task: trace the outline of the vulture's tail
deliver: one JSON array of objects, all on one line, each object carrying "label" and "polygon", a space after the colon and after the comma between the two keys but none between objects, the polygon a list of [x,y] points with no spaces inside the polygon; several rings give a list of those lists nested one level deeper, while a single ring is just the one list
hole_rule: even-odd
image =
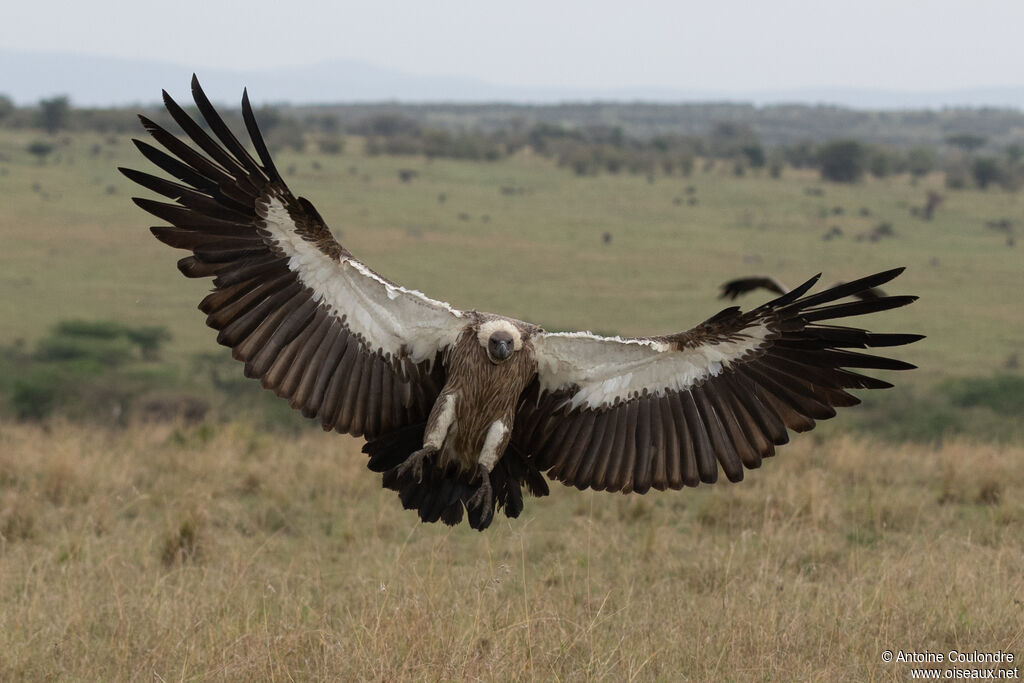
[{"label": "vulture's tail", "polygon": [[479,482],[471,482],[472,473],[439,468],[428,457],[423,463],[422,479],[418,480],[410,473],[398,474],[396,468],[422,446],[426,423],[419,423],[389,433],[366,443],[362,450],[369,455],[368,468],[372,471],[381,473],[384,487],[398,492],[404,508],[417,510],[422,522],[442,521],[449,526],[461,523],[464,509],[471,527],[482,531],[492,523],[496,508],[501,508],[508,518],[517,518],[523,508],[523,484],[536,496],[548,495],[548,488],[546,482],[534,465],[525,458],[511,445],[489,475],[493,494],[490,507],[483,507],[470,502],[480,486]]}]

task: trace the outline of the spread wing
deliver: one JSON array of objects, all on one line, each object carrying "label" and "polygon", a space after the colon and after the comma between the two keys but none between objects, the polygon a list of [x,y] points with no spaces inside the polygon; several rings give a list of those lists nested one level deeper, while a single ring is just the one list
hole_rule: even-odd
[{"label": "spread wing", "polygon": [[742,480],[744,467],[755,468],[788,438],[787,429],[802,432],[835,415],[835,408],[860,403],[846,388],[888,388],[890,383],[853,372],[849,368],[900,370],[915,367],[905,362],[848,350],[903,345],[922,338],[916,334],[882,334],[828,324],[830,320],[905,306],[917,297],[896,296],[844,303],[831,302],[893,279],[903,268],[877,274],[805,297],[817,276],[793,291],[746,313],[733,306],[687,332],[646,339],[607,338],[584,333],[539,333],[533,339],[539,379],[520,406],[513,438],[520,449],[533,454],[539,467],[552,478],[581,488],[639,492],[716,482],[719,465],[731,481]]},{"label": "spread wing", "polygon": [[[749,276],[728,281],[722,284],[719,298],[734,300],[740,296],[760,288],[782,295],[790,291],[789,287],[773,277],[769,276]],[[884,291],[876,287],[870,287],[859,291],[853,292],[849,296],[865,300],[887,296]],[[838,281],[835,286],[845,284]]]},{"label": "spread wing", "polygon": [[762,288],[780,295],[787,293],[790,289],[771,276],[751,276],[747,277],[734,279],[722,284],[719,298],[726,298],[733,300],[744,294],[757,289]]},{"label": "spread wing", "polygon": [[174,203],[135,198],[137,205],[169,224],[151,228],[154,235],[166,244],[192,252],[177,264],[187,277],[213,276],[213,291],[199,304],[210,326],[219,331],[218,342],[231,348],[234,358],[245,362],[245,371],[308,416],[318,418],[325,428],[371,438],[392,429],[425,420],[444,380],[439,354],[455,341],[465,322],[462,311],[386,280],[359,261],[336,241],[310,201],[292,194],[275,167],[257,125],[247,95],[243,95],[242,116],[259,160],[255,160],[224,123],[193,76],[191,93],[212,137],[164,92],[165,107],[194,147],[142,116],[142,124],[165,151],[136,139],[135,143],[144,156],[177,181],[120,168],[127,177]]}]

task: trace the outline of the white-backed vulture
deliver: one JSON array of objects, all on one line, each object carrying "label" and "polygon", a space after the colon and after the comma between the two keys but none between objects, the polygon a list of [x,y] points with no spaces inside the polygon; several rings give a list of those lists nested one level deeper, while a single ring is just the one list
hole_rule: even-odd
[{"label": "white-backed vulture", "polygon": [[171,202],[136,198],[135,203],[165,223],[151,230],[164,243],[190,252],[177,265],[187,277],[213,277],[213,290],[198,306],[247,374],[327,429],[364,437],[369,468],[425,521],[457,524],[465,514],[473,528],[486,529],[498,508],[513,519],[523,510],[523,487],[539,497],[549,492],[544,476],[580,488],[639,493],[716,482],[720,469],[734,482],[789,440],[788,430],[803,432],[859,400],[845,390],[890,387],[890,383],[854,372],[850,368],[900,370],[914,367],[905,362],[851,350],[902,345],[921,339],[915,334],[881,334],[832,324],[835,319],[892,309],[915,301],[912,295],[849,303],[833,302],[892,280],[903,268],[889,270],[810,295],[816,276],[792,291],[747,312],[732,306],[686,332],[641,338],[604,337],[584,332],[547,332],[535,325],[499,315],[459,309],[384,279],[337,242],[312,203],[292,193],[274,165],[244,93],[241,113],[255,152],[254,158],[224,123],[193,76],[192,91],[204,128],[164,92],[165,105],[192,145],[143,116],[142,123],[161,148],[136,140],[139,151],[174,180],[121,168],[127,177]]}]

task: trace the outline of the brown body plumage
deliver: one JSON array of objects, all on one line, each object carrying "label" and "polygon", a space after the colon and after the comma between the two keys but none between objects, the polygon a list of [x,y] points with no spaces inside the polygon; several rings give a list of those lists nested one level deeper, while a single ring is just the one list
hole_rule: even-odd
[{"label": "brown body plumage", "polygon": [[467,327],[456,343],[445,355],[444,362],[448,372],[448,380],[444,387],[427,423],[427,434],[437,423],[441,407],[450,396],[454,404],[454,419],[448,430],[441,453],[440,465],[457,463],[460,469],[468,473],[474,470],[483,449],[486,436],[492,424],[500,421],[507,429],[499,445],[499,453],[504,451],[511,434],[515,412],[521,394],[535,376],[537,368],[529,338],[523,338],[523,347],[503,362],[493,362],[478,339],[479,325],[489,320],[502,320],[515,327],[525,336],[530,330],[510,319],[480,315],[478,323]]}]

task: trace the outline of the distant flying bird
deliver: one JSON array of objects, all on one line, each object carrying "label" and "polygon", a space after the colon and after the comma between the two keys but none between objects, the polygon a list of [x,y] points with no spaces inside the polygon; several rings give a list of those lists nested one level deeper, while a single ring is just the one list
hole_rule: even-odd
[{"label": "distant flying bird", "polygon": [[[719,298],[734,300],[742,295],[757,289],[764,289],[779,294],[786,294],[790,292],[790,288],[771,276],[750,276],[731,280],[722,284]],[[854,292],[848,295],[864,300],[877,299],[887,296],[884,291],[877,287],[870,287]],[[844,282],[837,282],[834,287],[842,286]]]},{"label": "distant flying bird", "polygon": [[165,105],[194,147],[143,116],[140,121],[164,150],[135,140],[142,154],[176,181],[122,168],[127,177],[174,203],[135,198],[139,206],[168,224],[151,229],[161,242],[192,252],[177,263],[186,277],[213,277],[214,290],[198,305],[245,372],[327,429],[365,437],[368,465],[423,521],[456,524],[466,515],[473,529],[488,528],[497,508],[513,519],[523,510],[523,487],[537,497],[550,492],[543,475],[575,487],[636,493],[716,482],[720,468],[734,482],[789,440],[787,429],[802,432],[859,400],[844,389],[892,386],[845,368],[901,370],[915,367],[905,362],[848,350],[903,345],[922,338],[913,334],[881,334],[831,324],[832,319],[901,307],[917,297],[897,296],[852,303],[831,302],[892,280],[902,269],[891,270],[810,295],[817,278],[747,313],[730,307],[687,332],[640,338],[603,337],[586,332],[547,332],[537,325],[490,313],[459,309],[383,278],[336,241],[312,203],[290,191],[273,163],[245,93],[241,113],[258,160],[233,135],[193,77],[192,94],[206,125],[200,125],[164,92]]}]

